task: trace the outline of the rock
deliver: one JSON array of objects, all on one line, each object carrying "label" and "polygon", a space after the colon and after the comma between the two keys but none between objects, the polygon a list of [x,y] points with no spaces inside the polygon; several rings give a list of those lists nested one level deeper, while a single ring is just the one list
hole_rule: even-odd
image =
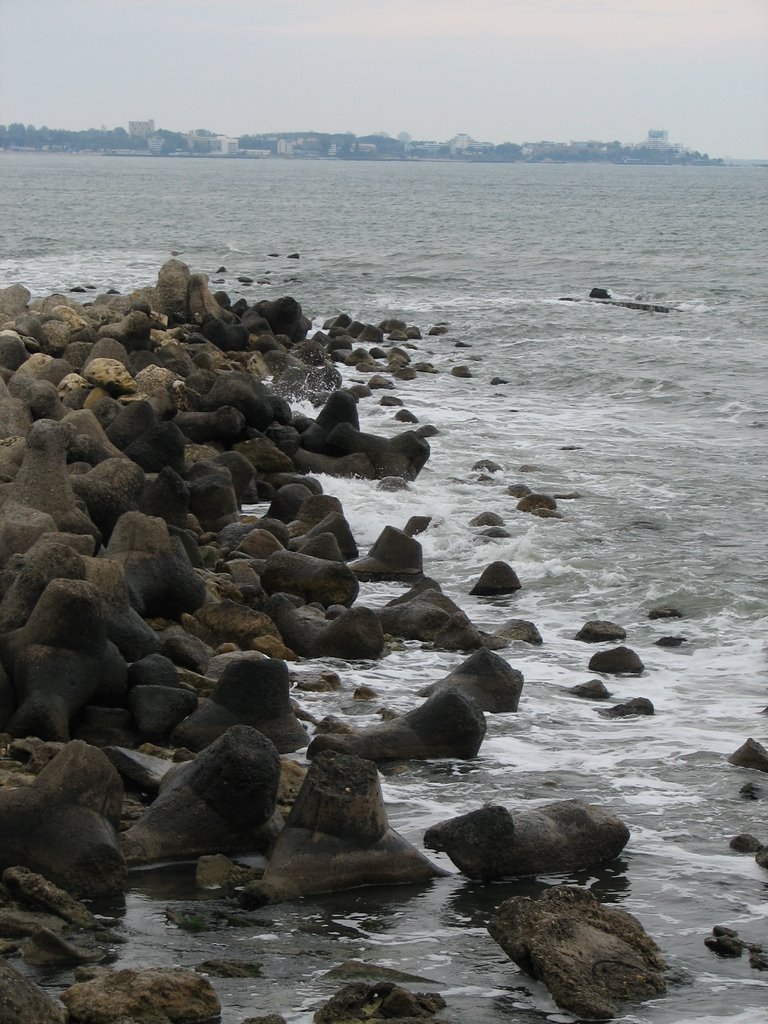
[{"label": "rock", "polygon": [[606,709],[601,709],[597,712],[602,716],[608,718],[617,718],[642,715],[649,716],[654,714],[654,707],[651,701],[646,698],[638,697]]},{"label": "rock", "polygon": [[545,984],[558,1006],[577,1017],[604,1020],[617,1016],[625,1002],[635,1002],[664,994],[666,965],[657,946],[634,917],[622,910],[601,906],[590,892],[560,884],[545,891],[538,900],[517,896],[502,903],[488,924],[491,936],[524,971]]},{"label": "rock", "polygon": [[728,762],[736,766],[749,768],[768,773],[768,750],[756,740],[750,738],[727,758]]},{"label": "rock", "polygon": [[464,613],[452,600],[438,590],[433,583],[422,590],[417,585],[404,595],[390,602],[378,612],[382,627],[385,633],[405,639],[426,641],[446,650],[473,650],[483,645],[483,638]]},{"label": "rock", "polygon": [[461,871],[470,877],[490,881],[523,875],[563,873],[602,866],[617,858],[629,839],[629,831],[621,820],[601,808],[578,800],[567,800],[546,805],[537,809],[513,815],[503,806],[488,806],[461,816],[440,822],[427,830],[423,841],[428,849],[445,852]]},{"label": "rock", "polygon": [[446,689],[429,698],[425,703],[400,718],[348,735],[316,735],[308,747],[307,756],[310,760],[325,750],[354,754],[376,762],[413,759],[452,758],[470,759],[476,756],[486,732],[486,722],[483,714],[473,700],[455,689]]},{"label": "rock", "polygon": [[380,479],[384,477],[397,476],[409,481],[414,481],[430,456],[430,447],[426,440],[416,431],[406,431],[392,438],[387,438],[358,431],[350,423],[340,423],[329,433],[324,454],[340,457],[358,454],[367,456],[373,468],[375,478]]},{"label": "rock", "polygon": [[682,618],[683,616],[682,612],[671,606],[663,605],[661,606],[657,606],[651,609],[648,614],[648,618],[652,620],[668,618]]},{"label": "rock", "polygon": [[657,646],[665,648],[676,648],[681,646],[688,641],[684,636],[663,636],[653,642]]},{"label": "rock", "polygon": [[39,927],[21,947],[22,955],[25,962],[36,966],[59,967],[98,962],[106,959],[106,952],[100,949],[86,948],[69,941],[62,936],[44,927]]},{"label": "rock", "polygon": [[129,787],[154,796],[158,793],[162,781],[172,766],[172,762],[163,757],[159,757],[136,750],[117,746],[106,746],[102,750],[117,771],[125,784]]},{"label": "rock", "polygon": [[518,641],[527,643],[531,645],[538,646],[542,645],[543,641],[542,637],[538,629],[534,623],[528,620],[518,619],[509,619],[492,635],[497,639],[511,642]]},{"label": "rock", "polygon": [[524,678],[520,672],[512,668],[504,658],[485,648],[480,648],[442,679],[420,690],[418,695],[427,697],[446,689],[455,688],[475,701],[481,710],[493,713],[517,711]]},{"label": "rock", "polygon": [[2,875],[2,882],[15,901],[27,904],[34,908],[56,915],[74,927],[82,929],[94,929],[99,926],[97,920],[86,906],[63,889],[57,886],[41,875],[21,866],[6,868]]},{"label": "rock", "polygon": [[309,738],[292,711],[290,702],[288,669],[285,662],[275,658],[255,660],[241,658],[228,663],[209,698],[173,731],[172,739],[174,744],[195,751],[202,750],[234,725],[251,726],[270,739],[280,753],[292,752],[307,745]]},{"label": "rock", "polygon": [[581,628],[574,638],[587,643],[616,642],[626,639],[626,631],[620,626],[607,620],[588,620]]},{"label": "rock", "polygon": [[244,906],[253,907],[314,893],[337,891],[364,885],[399,884],[422,882],[446,874],[388,826],[377,770],[372,762],[353,756],[326,751],[320,754],[310,767],[291,811],[279,836],[262,880],[245,885],[240,899]]},{"label": "rock", "polygon": [[517,575],[512,567],[504,561],[495,561],[486,567],[479,579],[469,593],[474,596],[500,596],[513,593],[522,588]]},{"label": "rock", "polygon": [[362,1024],[389,1021],[393,1024],[403,1024],[407,1021],[430,1019],[436,1024],[441,1022],[432,1016],[447,1005],[445,1001],[438,993],[420,993],[411,991],[388,981],[380,981],[373,984],[354,982],[346,985],[316,1011],[313,1018],[314,1024]]},{"label": "rock", "polygon": [[83,375],[89,384],[104,389],[111,397],[118,397],[124,395],[135,394],[137,390],[137,382],[123,364],[114,359],[104,358],[97,358],[89,361],[84,368]]},{"label": "rock", "polygon": [[36,735],[43,739],[65,741],[70,738],[70,722],[94,697],[103,681],[110,681],[115,697],[124,694],[127,667],[115,647],[108,641],[102,605],[93,588],[83,580],[52,579],[47,585],[25,625],[4,635],[0,641],[0,652],[5,666],[13,679],[19,705],[8,724],[8,730],[14,735]]},{"label": "rock", "polygon": [[612,695],[601,680],[593,679],[569,688],[569,692],[576,696],[588,699],[595,700],[606,699]]},{"label": "rock", "polygon": [[105,756],[98,750],[79,740],[67,744],[42,770],[31,785],[17,790],[0,790],[0,869],[21,866],[40,874],[76,897],[93,897],[121,892],[126,877],[125,864],[119,846],[116,830],[122,806],[123,790],[119,777]]},{"label": "rock", "polygon": [[755,836],[747,833],[743,833],[735,836],[729,841],[729,847],[736,852],[743,853],[757,853],[764,847]]},{"label": "rock", "polygon": [[606,674],[623,674],[640,675],[644,670],[644,666],[639,657],[633,650],[624,646],[620,646],[609,650],[600,651],[593,655],[588,664],[589,670]]},{"label": "rock", "polygon": [[541,510],[552,511],[556,510],[557,506],[555,499],[548,495],[534,492],[530,492],[521,497],[516,507],[518,511],[529,512],[539,511]]},{"label": "rock", "polygon": [[326,607],[332,604],[351,606],[359,594],[359,584],[355,574],[346,564],[296,552],[278,551],[268,557],[260,574],[261,583],[268,594],[283,593],[293,594],[310,603],[317,602]]},{"label": "rock", "polygon": [[126,512],[118,521],[107,546],[106,557],[122,564],[132,607],[143,617],[159,616],[170,619],[177,618],[184,612],[194,612],[202,605],[205,598],[205,584],[195,573],[181,539],[170,535],[166,521],[137,512]]},{"label": "rock", "polygon": [[195,693],[177,686],[141,685],[132,689],[129,696],[129,707],[139,734],[143,739],[153,742],[164,742],[176,727],[196,710],[198,701]]},{"label": "rock", "polygon": [[4,959],[0,959],[0,1005],[3,1024],[66,1024],[70,1016],[66,1009]]},{"label": "rock", "polygon": [[280,756],[271,741],[248,725],[234,725],[192,761],[177,766],[163,779],[159,795],[136,824],[122,834],[123,847],[128,865],[194,858],[210,853],[262,852],[270,846],[279,827],[275,812],[275,804],[280,775]]},{"label": "rock", "polygon": [[384,636],[379,616],[371,609],[363,607],[348,608],[339,615],[331,619],[326,619],[323,614],[312,608],[296,608],[288,595],[277,593],[270,599],[269,612],[287,646],[301,657],[313,658],[330,657],[346,660],[374,660],[380,658],[384,647]]},{"label": "rock", "polygon": [[195,966],[195,971],[214,977],[225,978],[249,978],[260,977],[262,973],[262,967],[261,963],[253,961],[233,959],[216,959],[203,961]]},{"label": "rock", "polygon": [[207,1024],[219,1019],[222,1005],[209,981],[196,972],[178,968],[125,969],[116,971],[104,968],[93,968],[88,971],[87,980],[77,982],[62,993],[61,998],[73,1018],[82,1024],[104,1024],[130,1019],[139,1024]]},{"label": "rock", "polygon": [[391,526],[385,526],[382,532],[372,546],[367,556],[351,563],[349,567],[362,582],[391,580],[398,581],[411,579],[423,574],[422,553],[421,544],[403,531]]}]

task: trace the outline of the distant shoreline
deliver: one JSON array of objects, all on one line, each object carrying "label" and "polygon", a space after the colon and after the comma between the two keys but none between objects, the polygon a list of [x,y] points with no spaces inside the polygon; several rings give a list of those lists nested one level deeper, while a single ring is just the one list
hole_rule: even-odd
[{"label": "distant shoreline", "polygon": [[146,152],[106,152],[90,150],[46,150],[36,149],[0,148],[0,157],[17,156],[66,157],[101,157],[173,161],[209,160],[221,162],[310,162],[370,164],[391,163],[464,165],[469,164],[495,164],[580,166],[675,167],[706,167],[717,168],[737,166],[768,167],[768,159],[698,159],[669,161],[635,160],[631,159],[615,160],[574,159],[562,160],[550,158],[501,159],[497,158],[420,156],[405,157],[389,156],[376,156],[354,157],[315,155],[259,155],[240,152],[236,154],[210,153],[193,153],[153,154]]}]

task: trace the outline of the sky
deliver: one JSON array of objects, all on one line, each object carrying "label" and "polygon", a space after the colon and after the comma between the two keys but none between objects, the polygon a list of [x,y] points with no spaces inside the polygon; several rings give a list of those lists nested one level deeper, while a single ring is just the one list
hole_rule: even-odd
[{"label": "sky", "polygon": [[717,157],[768,159],[768,0],[0,0],[0,122],[74,129],[124,126],[131,120],[154,120],[158,128],[185,131],[201,128],[232,136],[280,131],[409,132],[414,139],[447,140],[462,131],[483,142],[601,139],[640,142],[650,129],[667,129],[670,140]]}]

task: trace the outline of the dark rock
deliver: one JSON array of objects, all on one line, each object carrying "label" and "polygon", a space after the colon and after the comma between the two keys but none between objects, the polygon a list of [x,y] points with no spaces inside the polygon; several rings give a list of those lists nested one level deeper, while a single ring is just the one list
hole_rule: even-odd
[{"label": "dark rock", "polygon": [[423,571],[421,544],[403,531],[391,526],[386,526],[371,547],[367,556],[351,563],[349,567],[359,580],[366,581],[402,580],[421,575]]},{"label": "dark rock", "polygon": [[764,847],[757,838],[750,834],[744,833],[734,836],[729,843],[729,847],[736,852],[743,853],[756,853]]},{"label": "dark rock", "polygon": [[93,747],[78,740],[69,743],[43,769],[30,786],[15,790],[0,790],[0,869],[22,865],[39,874],[76,896],[92,897],[121,892],[126,876],[125,865],[119,846],[116,830],[122,805],[123,791],[119,777],[105,756]]},{"label": "dark rock", "polygon": [[653,642],[658,646],[668,648],[676,648],[681,646],[687,642],[686,638],[681,636],[664,636]]},{"label": "dark rock", "polygon": [[508,619],[501,628],[494,633],[494,637],[504,641],[512,642],[517,641],[524,642],[536,646],[542,645],[543,640],[539,631],[535,624],[529,620],[517,619]]},{"label": "dark rock", "polygon": [[756,740],[749,738],[744,744],[731,754],[728,758],[728,762],[736,766],[749,768],[764,772],[768,772],[768,750]]},{"label": "dark rock", "polygon": [[172,687],[157,685],[143,685],[134,688],[129,695],[129,706],[140,735],[144,739],[153,742],[161,742],[169,736],[175,727],[197,709],[197,694],[176,686]]},{"label": "dark rock", "polygon": [[604,620],[588,620],[581,628],[574,639],[589,643],[614,642],[624,640],[627,636],[624,628],[612,622]]},{"label": "dark rock", "polygon": [[318,602],[326,607],[332,604],[351,606],[359,594],[359,584],[355,573],[345,564],[295,552],[278,551],[268,557],[260,575],[262,585],[268,594],[289,593],[300,597],[309,602]]},{"label": "dark rock", "polygon": [[654,707],[651,701],[646,698],[638,697],[606,709],[600,709],[597,713],[606,718],[619,718],[633,716],[650,716],[654,714]]},{"label": "dark rock", "polygon": [[522,588],[521,584],[515,571],[509,564],[503,561],[495,561],[486,567],[476,584],[470,591],[470,595],[477,596],[500,596],[513,593]]},{"label": "dark rock", "polygon": [[569,692],[579,697],[594,700],[599,700],[608,698],[612,695],[607,689],[602,681],[598,679],[593,679],[569,688]]},{"label": "dark rock", "polygon": [[448,758],[470,759],[476,756],[486,732],[486,722],[482,712],[474,701],[455,689],[447,689],[437,693],[420,706],[400,718],[348,735],[316,735],[307,749],[307,758],[312,759],[325,750],[354,754],[378,762],[394,760]]},{"label": "dark rock", "polygon": [[123,847],[128,865],[197,857],[203,854],[264,851],[271,845],[279,825],[275,817],[275,804],[280,774],[279,754],[270,740],[254,729],[243,725],[236,725],[223,734],[192,761],[175,767],[163,780],[159,795],[138,822],[123,834]]},{"label": "dark rock", "polygon": [[74,1020],[92,1023],[132,1020],[147,1022],[154,1021],[172,1024],[209,1024],[220,1019],[221,1005],[213,988],[208,980],[195,972],[180,968],[158,968],[113,970],[104,968],[91,968],[86,980],[79,981],[64,991],[60,997]]},{"label": "dark rock", "polygon": [[548,495],[534,492],[530,492],[520,498],[516,507],[518,511],[531,512],[545,510],[554,511],[558,507],[555,499]]},{"label": "dark rock", "polygon": [[625,674],[640,675],[644,670],[644,666],[636,652],[624,646],[620,646],[612,649],[598,652],[590,659],[588,666],[589,670],[606,674]]},{"label": "dark rock", "polygon": [[485,648],[480,648],[442,679],[419,691],[420,696],[428,696],[446,689],[455,688],[475,701],[481,710],[493,713],[517,711],[524,680],[520,672],[512,668],[505,659]]},{"label": "dark rock", "polygon": [[388,981],[380,981],[373,984],[354,982],[346,985],[314,1013],[314,1024],[362,1024],[369,1021],[373,1024],[390,1020],[393,1024],[404,1024],[408,1021],[430,1019],[436,1024],[441,1022],[432,1016],[447,1005],[445,1001],[438,993],[415,993]]},{"label": "dark rock", "polygon": [[677,609],[671,606],[657,606],[650,610],[647,617],[652,620],[667,618],[682,618],[683,614]]},{"label": "dark rock", "polygon": [[66,1009],[4,959],[0,959],[0,1006],[2,1006],[2,1017],[4,1024],[66,1024],[69,1015]]},{"label": "dark rock", "polygon": [[381,656],[384,645],[382,625],[376,612],[364,607],[347,608],[343,613],[329,620],[315,610],[296,607],[287,594],[274,594],[270,601],[269,611],[287,646],[302,658],[332,657],[348,660],[374,660]]},{"label": "dark rock", "polygon": [[562,873],[602,866],[615,859],[629,840],[629,831],[621,820],[601,808],[575,800],[555,802],[530,811],[514,815],[502,806],[487,806],[459,817],[440,822],[427,830],[423,843],[429,849],[445,852],[461,871],[471,877],[489,881],[523,875]]},{"label": "dark rock", "polygon": [[234,725],[251,726],[270,739],[280,753],[292,752],[307,745],[308,737],[290,707],[288,670],[286,663],[273,657],[256,660],[240,658],[227,665],[209,698],[175,729],[172,737],[174,744],[196,751],[202,750]]}]

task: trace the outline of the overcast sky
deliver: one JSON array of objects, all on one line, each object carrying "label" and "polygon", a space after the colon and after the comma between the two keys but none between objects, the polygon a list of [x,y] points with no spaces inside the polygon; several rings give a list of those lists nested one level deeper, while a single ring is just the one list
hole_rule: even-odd
[{"label": "overcast sky", "polygon": [[410,133],[414,138],[444,140],[461,131],[488,142],[593,139],[640,141],[650,128],[667,129],[671,140],[719,157],[768,158],[768,0],[27,0],[0,0],[0,123],[20,122],[53,128],[126,127],[129,120],[153,119],[158,127],[184,131],[202,127],[225,135],[297,130]]}]

